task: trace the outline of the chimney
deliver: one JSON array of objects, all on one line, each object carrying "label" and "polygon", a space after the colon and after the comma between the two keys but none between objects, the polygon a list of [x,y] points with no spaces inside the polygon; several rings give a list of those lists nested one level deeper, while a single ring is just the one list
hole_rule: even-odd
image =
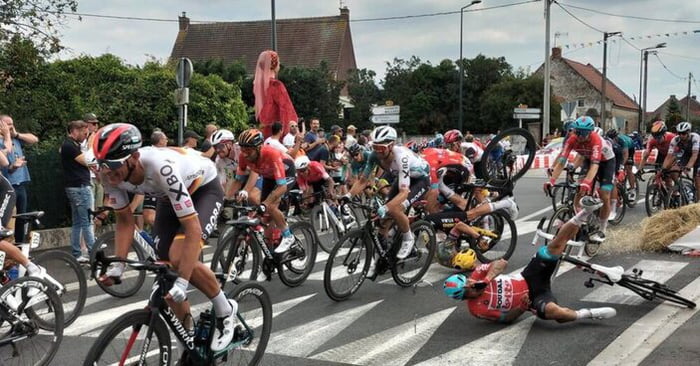
[{"label": "chimney", "polygon": [[676,95],[670,95],[670,99],[675,100],[676,98],[677,100]]},{"label": "chimney", "polygon": [[349,9],[343,4],[341,4],[340,11],[340,16],[346,20],[349,20]]},{"label": "chimney", "polygon": [[179,30],[182,31],[187,31],[188,28],[190,23],[190,19],[187,17],[186,16],[186,12],[182,12],[182,15],[178,17],[179,23]]},{"label": "chimney", "polygon": [[562,49],[559,47],[553,47],[552,50],[551,59],[561,59],[562,53]]},{"label": "chimney", "polygon": [[697,100],[697,96],[696,95],[692,95],[691,98],[691,99],[696,100]]}]

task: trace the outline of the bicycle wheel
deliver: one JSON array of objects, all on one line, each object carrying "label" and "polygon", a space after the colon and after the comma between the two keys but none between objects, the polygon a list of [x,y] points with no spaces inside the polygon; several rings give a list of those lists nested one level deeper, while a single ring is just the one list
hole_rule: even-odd
[{"label": "bicycle wheel", "polygon": [[238,304],[238,318],[242,332],[240,338],[236,338],[235,342],[239,343],[237,347],[228,352],[226,365],[255,365],[259,364],[264,354],[271,333],[272,321],[272,304],[268,293],[261,285],[254,283],[246,283],[237,287],[226,296],[236,300]]},{"label": "bicycle wheel", "polygon": [[479,227],[490,231],[494,233],[497,237],[490,237],[482,236],[475,240],[469,240],[470,246],[475,252],[477,257],[481,263],[488,263],[500,259],[509,259],[512,255],[517,244],[517,229],[512,219],[501,211],[497,210],[474,221],[473,224]]},{"label": "bicycle wheel", "polygon": [[73,256],[66,252],[58,250],[50,250],[42,253],[33,259],[33,262],[44,267],[49,275],[64,287],[61,289],[55,289],[61,298],[63,305],[65,326],[72,324],[80,315],[84,307],[87,295],[87,286],[86,277],[81,266]]},{"label": "bicycle wheel", "polygon": [[626,191],[619,188],[619,186],[615,186],[618,191],[618,199],[615,206],[615,215],[612,220],[607,221],[612,225],[617,225],[621,223],[624,218],[626,211],[627,206],[625,202],[627,193]]},{"label": "bicycle wheel", "polygon": [[482,157],[482,173],[486,181],[498,185],[503,184],[510,180],[514,182],[523,176],[530,168],[535,158],[536,148],[534,138],[530,132],[521,128],[512,128],[502,132],[493,138],[484,150]]},{"label": "bicycle wheel", "polygon": [[666,195],[660,187],[656,184],[649,184],[647,188],[645,196],[645,205],[646,211],[648,216],[651,216],[665,208],[666,200]]},{"label": "bicycle wheel", "polygon": [[[104,286],[100,281],[96,281],[98,286],[107,293],[115,297],[124,298],[134,295],[142,286],[146,276],[146,272],[136,270],[126,265],[121,278],[122,283],[109,286]],[[102,265],[95,262],[96,254],[100,249],[104,253],[105,257],[114,256],[115,245],[114,242],[115,232],[111,231],[103,234],[95,241],[91,255],[90,261],[91,265],[91,278],[97,280],[102,270]],[[126,258],[139,261],[144,261],[147,257],[137,242],[133,240]]]},{"label": "bicycle wheel", "polygon": [[[652,280],[650,280],[639,278],[634,278],[628,275],[623,275],[622,279],[616,284],[627,288],[635,292],[646,299],[651,300],[655,298],[675,303],[693,309],[696,307],[696,303],[677,294],[677,291],[669,288],[665,285]],[[643,296],[640,292],[647,294]]]},{"label": "bicycle wheel", "polygon": [[[13,344],[6,344],[0,348],[0,365],[49,365],[56,353],[61,343],[64,329],[64,317],[61,299],[48,282],[34,277],[22,277],[9,282],[0,289],[0,307],[4,317],[0,322],[0,342]],[[21,309],[9,313],[9,309]],[[36,292],[33,296],[30,292]]]},{"label": "bicycle wheel", "polygon": [[567,203],[568,194],[569,188],[565,187],[554,187],[552,191],[552,195],[551,197],[553,210],[555,211]]},{"label": "bicycle wheel", "polygon": [[634,190],[632,190],[630,186],[629,181],[627,181],[626,184],[626,191],[629,198],[629,196],[630,192],[634,191],[634,195],[635,199],[634,200],[627,198],[625,198],[626,203],[629,208],[634,208],[637,204],[637,200],[640,196],[639,197],[640,190],[639,185],[640,185],[638,180],[635,186]]},{"label": "bicycle wheel", "polygon": [[321,249],[328,253],[332,250],[333,246],[337,241],[339,237],[339,233],[338,229],[329,216],[330,214],[324,215],[323,206],[319,204],[312,208],[310,215],[310,220],[314,230],[316,232],[319,239],[319,245]]},{"label": "bicycle wheel", "polygon": [[[407,258],[400,260],[398,258],[391,268],[391,273],[394,280],[400,287],[409,287],[421,280],[430,266],[435,255],[436,245],[435,233],[430,223],[422,219],[411,224],[410,229],[415,238],[414,248]],[[400,248],[400,243],[394,243],[394,248]],[[391,255],[395,255],[394,250]]]},{"label": "bicycle wheel", "polygon": [[84,362],[84,366],[135,364],[139,364],[140,355],[146,355],[146,364],[161,365],[169,365],[171,361],[171,341],[169,332],[163,320],[157,315],[153,328],[149,329],[152,314],[149,309],[139,309],[124,314],[117,318],[106,328],[99,335],[88,352]]},{"label": "bicycle wheel", "polygon": [[683,176],[680,180],[680,190],[682,193],[682,198],[681,205],[683,206],[695,203],[695,186],[693,180]]},{"label": "bicycle wheel", "polygon": [[588,218],[587,223],[583,231],[585,235],[582,236],[585,240],[584,248],[584,252],[587,256],[592,257],[596,255],[600,247],[601,243],[594,241],[590,240],[590,235],[600,230],[600,226],[598,214],[599,214],[599,210],[597,210],[589,215]]},{"label": "bicycle wheel", "polygon": [[277,267],[280,279],[287,287],[294,287],[298,286],[305,281],[312,271],[316,260],[317,252],[317,238],[312,225],[306,222],[296,222],[289,225],[289,228],[296,240],[289,250],[284,256],[289,256],[293,259],[278,263]]},{"label": "bicycle wheel", "polygon": [[347,299],[359,289],[366,277],[372,258],[373,249],[366,232],[361,228],[356,228],[349,231],[338,241],[329,255],[324,271],[324,289],[329,298],[335,301],[342,301]]},{"label": "bicycle wheel", "polygon": [[[573,211],[570,206],[563,206],[554,212],[552,216],[549,221],[546,231],[549,234],[556,235],[561,227],[563,225],[574,216]],[[547,245],[549,241],[545,240],[545,245]]]},{"label": "bicycle wheel", "polygon": [[247,231],[236,228],[228,236],[226,240],[220,243],[213,256],[210,266],[213,272],[222,272],[227,275],[227,282],[231,281],[236,284],[246,281],[256,280],[261,270],[262,256],[260,247],[255,238]]}]

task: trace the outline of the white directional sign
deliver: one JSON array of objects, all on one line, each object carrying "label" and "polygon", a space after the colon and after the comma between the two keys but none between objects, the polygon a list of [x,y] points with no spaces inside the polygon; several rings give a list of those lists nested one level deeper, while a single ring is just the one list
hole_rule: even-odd
[{"label": "white directional sign", "polygon": [[515,113],[513,116],[514,119],[538,119],[540,118],[540,114],[536,113]]},{"label": "white directional sign", "polygon": [[541,109],[537,108],[514,108],[514,113],[524,113],[535,114],[539,114],[541,113]]},{"label": "white directional sign", "polygon": [[372,108],[372,114],[375,115],[384,115],[399,114],[400,112],[400,106],[396,105],[392,106],[376,106]]},{"label": "white directional sign", "polygon": [[370,121],[376,124],[392,124],[399,123],[400,121],[400,116],[397,114],[385,114],[383,115],[375,115],[371,116]]}]

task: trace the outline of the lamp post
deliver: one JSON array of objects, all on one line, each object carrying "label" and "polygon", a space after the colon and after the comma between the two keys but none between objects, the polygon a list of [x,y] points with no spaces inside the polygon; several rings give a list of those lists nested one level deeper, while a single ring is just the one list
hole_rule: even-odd
[{"label": "lamp post", "polygon": [[601,90],[601,127],[605,130],[607,130],[606,121],[606,91],[607,77],[606,73],[607,69],[607,39],[612,36],[621,34],[621,32],[604,32],[603,43],[604,47],[603,58],[603,72]]},{"label": "lamp post", "polygon": [[464,9],[482,2],[481,0],[472,0],[471,3],[460,8],[460,53],[458,62],[459,64],[459,115],[458,128],[461,133],[463,129],[463,63],[463,15]]},{"label": "lamp post", "polygon": [[666,43],[664,42],[651,47],[644,48],[640,50],[641,54],[640,73],[640,92],[641,100],[639,104],[639,125],[640,133],[644,134],[646,133],[645,118],[646,107],[647,81],[647,70],[648,54],[653,50],[666,47]]},{"label": "lamp post", "polygon": [[276,11],[275,0],[271,0],[271,46],[273,51],[277,51],[277,42],[276,21]]}]

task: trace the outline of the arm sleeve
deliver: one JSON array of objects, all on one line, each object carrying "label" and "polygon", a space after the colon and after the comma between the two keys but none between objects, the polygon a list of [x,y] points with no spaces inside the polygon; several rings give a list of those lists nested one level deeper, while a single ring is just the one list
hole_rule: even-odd
[{"label": "arm sleeve", "polygon": [[471,279],[478,281],[484,280],[489,271],[491,267],[492,263],[488,263],[490,264],[482,264],[477,267],[472,273],[470,276]]},{"label": "arm sleeve", "polygon": [[69,160],[73,160],[82,153],[79,147],[74,144],[70,143],[64,143],[61,149],[61,153],[63,157]]},{"label": "arm sleeve", "polygon": [[[107,204],[111,207],[118,211],[128,206],[130,202],[127,192],[117,187],[112,186],[108,184],[103,184],[104,190],[104,195],[106,199]],[[106,182],[106,178],[102,177],[102,182]]]},{"label": "arm sleeve", "polygon": [[590,144],[591,142],[591,153],[590,160],[591,164],[596,164],[600,163],[602,152],[603,145],[602,140],[597,134],[592,134]]},{"label": "arm sleeve", "polygon": [[400,170],[398,173],[398,185],[399,189],[410,189],[410,157],[406,155],[403,151],[399,150],[395,152],[395,160],[400,168]]}]

